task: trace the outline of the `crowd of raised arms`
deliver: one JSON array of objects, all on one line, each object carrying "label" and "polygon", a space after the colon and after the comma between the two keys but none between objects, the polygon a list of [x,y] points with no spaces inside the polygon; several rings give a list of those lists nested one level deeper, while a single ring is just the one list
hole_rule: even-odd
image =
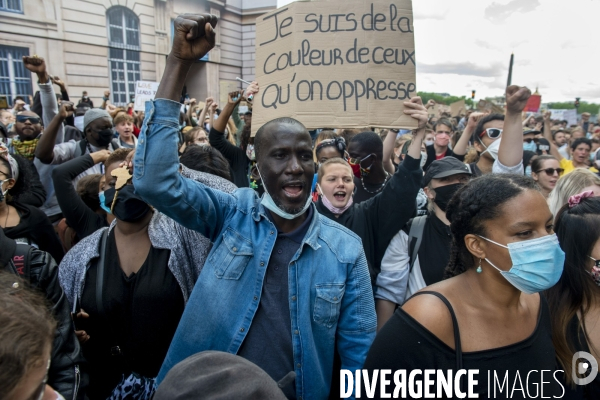
[{"label": "crowd of raised arms", "polygon": [[[557,398],[600,399],[600,376],[587,385],[577,384],[585,372],[571,367],[574,355],[582,350],[600,360],[600,197],[600,126],[585,112],[576,126],[552,118],[550,113],[524,118],[529,89],[507,86],[505,115],[472,111],[431,116],[419,96],[404,102],[401,112],[413,118],[418,128],[411,132],[393,129],[308,129],[293,118],[271,119],[252,134],[252,98],[260,92],[259,82],[229,94],[227,104],[181,97],[191,64],[215,46],[216,16],[185,14],[174,21],[174,41],[155,99],[146,103],[144,113],[111,104],[109,90],[97,109],[85,91],[77,104],[69,100],[66,83],[48,73],[52,66],[39,56],[23,57],[24,66],[37,76],[39,91],[28,99],[15,98],[13,108],[0,110],[0,377],[0,396],[4,399],[324,399],[386,397],[382,380],[349,383],[358,369],[371,376],[384,369],[393,372],[479,370],[472,392],[483,398],[529,398],[540,394]],[[436,379],[427,390],[440,396],[444,389]],[[412,389],[400,391],[401,397],[420,397]]]}]

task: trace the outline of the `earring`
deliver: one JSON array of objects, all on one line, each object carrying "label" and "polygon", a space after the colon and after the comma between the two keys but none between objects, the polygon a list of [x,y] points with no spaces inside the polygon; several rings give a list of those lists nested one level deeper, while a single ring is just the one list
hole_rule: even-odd
[{"label": "earring", "polygon": [[482,271],[481,263],[482,261],[483,260],[479,259],[479,265],[477,269],[476,270],[477,273],[481,273]]}]

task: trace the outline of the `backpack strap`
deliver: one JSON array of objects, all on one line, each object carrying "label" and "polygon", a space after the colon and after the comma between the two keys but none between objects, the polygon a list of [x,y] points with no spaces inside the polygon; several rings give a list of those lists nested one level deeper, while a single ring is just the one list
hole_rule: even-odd
[{"label": "backpack strap", "polygon": [[30,280],[31,265],[30,264],[32,247],[28,245],[21,243],[17,242],[15,251],[12,260],[16,271],[19,276],[29,282]]},{"label": "backpack strap", "polygon": [[416,260],[422,239],[423,235],[424,227],[426,222],[427,216],[419,216],[414,218],[413,218],[412,222],[408,236],[409,249],[408,254],[409,254],[410,266],[409,273],[412,272],[414,264]]},{"label": "backpack strap", "polygon": [[100,241],[100,251],[99,258],[97,266],[96,283],[96,304],[99,315],[104,315],[104,310],[102,297],[103,297],[104,270],[105,265],[105,261],[106,245],[109,228],[106,228],[102,234]]},{"label": "backpack strap", "polygon": [[76,158],[85,154],[86,152],[87,146],[87,142],[84,138],[76,143],[76,146],[73,158]]}]

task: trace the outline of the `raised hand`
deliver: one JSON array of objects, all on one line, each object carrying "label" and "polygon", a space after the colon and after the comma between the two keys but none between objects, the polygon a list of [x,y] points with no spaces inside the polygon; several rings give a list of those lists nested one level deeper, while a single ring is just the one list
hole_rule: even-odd
[{"label": "raised hand", "polygon": [[59,112],[60,118],[65,119],[69,117],[75,112],[74,103],[66,101],[62,101],[60,107]]},{"label": "raised hand", "polygon": [[44,58],[35,55],[33,56],[22,56],[23,63],[26,68],[32,72],[37,74],[39,81],[44,84],[48,82],[49,78],[47,73],[47,69]]},{"label": "raised hand", "polygon": [[103,163],[103,161],[104,163],[111,153],[109,150],[105,149],[98,151],[90,154],[93,160],[94,164]]},{"label": "raised hand", "polygon": [[418,96],[416,96],[407,101],[404,102],[404,113],[410,116],[418,121],[418,129],[422,129],[427,125],[428,117],[427,109],[425,107],[422,103],[422,99]]},{"label": "raised hand", "polygon": [[531,95],[531,91],[525,87],[521,87],[514,85],[510,85],[506,90],[506,102],[507,112],[517,113],[521,113],[526,105],[528,100]]},{"label": "raised hand", "polygon": [[472,112],[469,117],[468,119],[467,126],[469,126],[472,132],[474,130],[478,123],[480,118],[487,114],[480,112]]},{"label": "raised hand", "polygon": [[64,82],[57,76],[50,77],[50,78],[54,84],[58,85],[59,87],[64,88],[65,86]]},{"label": "raised hand", "polygon": [[426,107],[428,109],[435,106],[436,104],[434,100],[432,99],[431,99],[427,102]]},{"label": "raised hand", "polygon": [[233,91],[235,92],[230,92],[228,95],[228,103],[234,105],[234,106],[240,103],[242,99],[242,91]]},{"label": "raised hand", "polygon": [[210,14],[184,14],[177,17],[174,23],[174,37],[172,49],[170,55],[179,60],[189,62],[195,61],[201,58],[213,48],[215,44],[215,33],[214,29],[217,24],[217,17]]},{"label": "raised hand", "polygon": [[104,96],[105,98],[109,98],[110,94],[111,94],[110,90],[105,90],[104,92]]}]

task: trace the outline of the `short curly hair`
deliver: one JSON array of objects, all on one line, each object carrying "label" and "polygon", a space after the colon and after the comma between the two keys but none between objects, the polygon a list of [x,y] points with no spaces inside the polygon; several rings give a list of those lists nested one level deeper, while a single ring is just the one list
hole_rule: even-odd
[{"label": "short curly hair", "polygon": [[488,174],[472,180],[457,191],[449,203],[446,212],[446,216],[449,221],[452,234],[452,242],[449,263],[445,271],[445,277],[451,277],[456,276],[475,266],[474,258],[467,248],[464,240],[466,235],[471,234],[486,236],[484,222],[497,218],[501,212],[501,205],[527,190],[541,191],[533,179],[522,175],[500,174]]},{"label": "short curly hair", "polygon": [[128,154],[134,150],[131,148],[118,148],[110,154],[104,163],[104,166],[107,167],[116,162],[122,162],[126,160]]}]

